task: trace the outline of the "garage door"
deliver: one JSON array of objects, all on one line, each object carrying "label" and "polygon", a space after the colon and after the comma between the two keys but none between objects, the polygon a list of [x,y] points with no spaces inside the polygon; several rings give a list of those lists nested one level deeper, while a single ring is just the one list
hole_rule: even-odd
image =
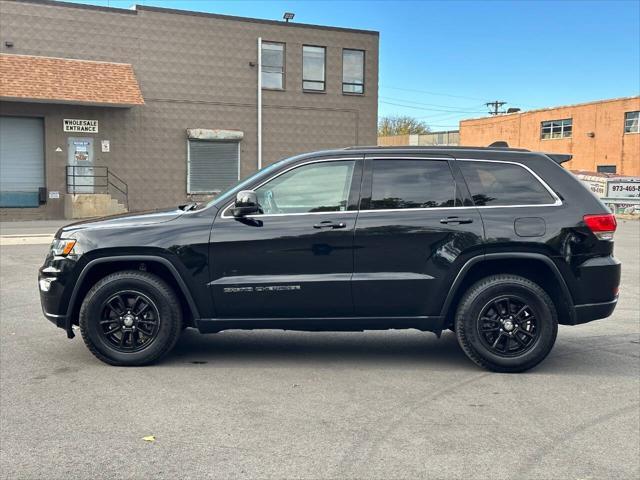
[{"label": "garage door", "polygon": [[0,116],[0,207],[38,207],[38,191],[40,187],[44,187],[44,143],[43,120],[39,118],[31,118]]}]

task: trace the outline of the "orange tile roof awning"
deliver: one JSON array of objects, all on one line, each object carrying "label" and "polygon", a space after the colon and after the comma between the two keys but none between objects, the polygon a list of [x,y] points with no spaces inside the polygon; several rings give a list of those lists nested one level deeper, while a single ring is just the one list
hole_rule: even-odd
[{"label": "orange tile roof awning", "polygon": [[145,104],[131,64],[127,64],[24,55],[0,54],[0,99],[5,100],[48,103],[60,103],[119,107],[129,107]]}]

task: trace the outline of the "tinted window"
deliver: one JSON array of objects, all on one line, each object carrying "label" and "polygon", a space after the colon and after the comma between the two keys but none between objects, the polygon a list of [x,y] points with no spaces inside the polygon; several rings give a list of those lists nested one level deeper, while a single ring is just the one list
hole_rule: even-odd
[{"label": "tinted window", "polygon": [[354,168],[355,161],[336,161],[310,164],[293,169],[275,178],[257,189],[258,200],[265,214],[301,213],[313,212],[342,211],[347,210],[347,204]]},{"label": "tinted window", "polygon": [[550,204],[554,203],[554,199],[542,184],[529,172],[524,168],[515,164],[468,161],[458,161],[476,205],[529,205]]},{"label": "tinted window", "polygon": [[455,184],[447,161],[429,160],[374,160],[373,165],[373,175],[371,209],[395,209],[418,208],[448,207],[455,206]]}]

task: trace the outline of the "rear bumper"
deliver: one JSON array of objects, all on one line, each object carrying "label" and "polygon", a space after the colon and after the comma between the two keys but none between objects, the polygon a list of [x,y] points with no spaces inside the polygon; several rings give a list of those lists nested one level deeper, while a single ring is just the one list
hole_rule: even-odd
[{"label": "rear bumper", "polygon": [[580,305],[575,305],[575,325],[581,324],[608,317],[613,313],[618,301],[618,296],[614,300],[607,302],[586,304]]}]

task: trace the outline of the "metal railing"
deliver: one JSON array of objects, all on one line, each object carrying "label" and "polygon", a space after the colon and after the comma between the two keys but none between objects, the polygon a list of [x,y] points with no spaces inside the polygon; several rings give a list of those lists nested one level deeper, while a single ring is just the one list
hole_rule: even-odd
[{"label": "metal railing", "polygon": [[66,175],[67,193],[72,194],[109,194],[124,204],[127,210],[129,210],[128,197],[128,184],[105,166],[90,166],[66,165]]}]

